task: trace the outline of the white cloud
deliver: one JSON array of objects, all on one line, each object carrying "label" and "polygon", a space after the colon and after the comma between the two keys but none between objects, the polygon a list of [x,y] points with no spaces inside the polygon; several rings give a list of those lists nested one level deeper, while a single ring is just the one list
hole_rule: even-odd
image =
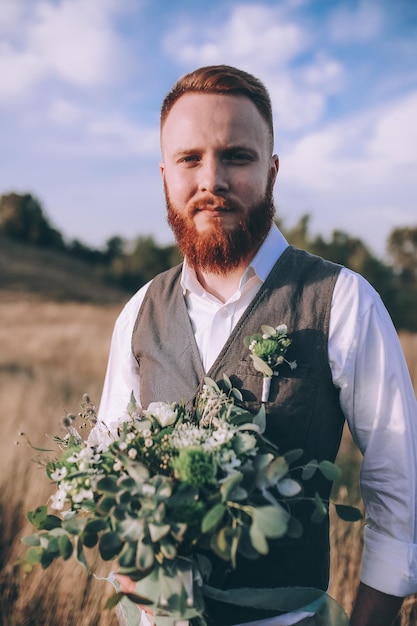
[{"label": "white cloud", "polygon": [[378,37],[384,25],[385,16],[381,7],[375,2],[364,0],[354,7],[353,3],[338,7],[329,20],[329,34],[331,39],[336,42],[351,44],[356,41],[366,41]]},{"label": "white cloud", "polygon": [[[284,211],[295,212],[298,216],[309,211],[314,215],[319,232],[326,232],[329,224],[339,223],[339,227],[370,242],[379,254],[383,254],[383,243],[394,224],[412,224],[416,222],[415,201],[415,174],[417,162],[417,131],[414,124],[417,96],[416,92],[359,115],[346,118],[341,122],[324,126],[321,130],[306,135],[294,144],[281,159],[281,178],[278,183],[278,196],[283,198]],[[292,198],[293,206],[287,206],[287,198]]]},{"label": "white cloud", "polygon": [[49,79],[57,79],[69,85],[91,89],[116,83],[127,66],[123,42],[114,29],[113,18],[119,6],[112,0],[104,0],[98,3],[91,0],[63,0],[57,3],[50,0],[43,0],[27,5],[17,2],[14,10],[9,0],[0,11],[0,24],[2,28],[2,40],[0,48],[0,74],[2,78],[0,85],[0,100],[6,101],[30,95],[35,86]]},{"label": "white cloud", "polygon": [[165,42],[166,51],[181,64],[187,67],[219,63],[228,63],[252,72],[264,81],[270,92],[279,126],[289,132],[302,130],[309,127],[320,119],[325,111],[327,94],[339,91],[344,82],[344,70],[339,62],[319,50],[308,61],[304,59],[298,66],[296,61],[317,43],[311,31],[303,21],[292,17],[291,4],[275,7],[260,5],[238,5],[231,12],[228,21],[212,26],[208,25],[204,30],[189,20],[170,33]]}]

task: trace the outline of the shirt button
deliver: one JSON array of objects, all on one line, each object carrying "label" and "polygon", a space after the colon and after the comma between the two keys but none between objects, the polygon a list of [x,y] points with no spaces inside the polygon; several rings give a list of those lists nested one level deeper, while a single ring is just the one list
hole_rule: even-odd
[{"label": "shirt button", "polygon": [[225,318],[229,316],[229,314],[227,308],[222,308],[221,310],[220,308],[220,313],[221,317]]}]

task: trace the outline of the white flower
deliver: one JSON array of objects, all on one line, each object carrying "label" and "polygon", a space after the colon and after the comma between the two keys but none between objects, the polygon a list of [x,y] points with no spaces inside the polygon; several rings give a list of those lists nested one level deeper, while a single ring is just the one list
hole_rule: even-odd
[{"label": "white flower", "polygon": [[288,328],[286,324],[281,324],[276,327],[277,334],[287,334],[288,330]]},{"label": "white flower", "polygon": [[92,490],[81,489],[81,490],[76,493],[72,496],[72,499],[74,503],[80,503],[84,500],[92,500],[94,496]]},{"label": "white flower", "polygon": [[116,460],[114,464],[113,465],[113,470],[116,471],[116,472],[121,470],[122,468],[122,464],[120,460]]},{"label": "white flower", "polygon": [[135,459],[137,455],[137,450],[134,448],[130,448],[128,452],[128,456],[132,459]]},{"label": "white flower", "polygon": [[163,402],[152,402],[148,407],[148,409],[144,411],[144,415],[148,417],[154,417],[163,428],[174,424],[177,418],[177,412],[172,409],[170,405]]},{"label": "white flower", "polygon": [[64,466],[60,468],[58,468],[57,467],[55,471],[51,473],[51,479],[58,482],[62,480],[67,474],[67,468]]},{"label": "white flower", "polygon": [[51,508],[55,510],[62,510],[64,506],[67,495],[65,490],[61,488],[60,487],[55,494],[51,496],[51,502],[52,500]]}]

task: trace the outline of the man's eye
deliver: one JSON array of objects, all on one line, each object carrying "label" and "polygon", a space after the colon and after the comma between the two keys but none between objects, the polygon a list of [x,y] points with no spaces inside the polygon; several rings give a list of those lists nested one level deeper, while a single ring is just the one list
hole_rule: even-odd
[{"label": "man's eye", "polygon": [[234,153],[226,154],[224,158],[226,160],[225,161],[234,163],[239,164],[245,164],[252,161],[253,160],[251,156],[252,155],[250,155],[246,153],[242,153],[238,152],[239,153]]},{"label": "man's eye", "polygon": [[191,163],[191,164],[199,161],[200,160],[198,156],[196,155],[189,155],[182,157],[181,162],[184,163]]}]

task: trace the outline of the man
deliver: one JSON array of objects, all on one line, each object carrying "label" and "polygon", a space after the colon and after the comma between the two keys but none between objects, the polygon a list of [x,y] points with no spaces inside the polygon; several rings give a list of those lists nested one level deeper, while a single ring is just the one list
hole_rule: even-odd
[{"label": "man", "polygon": [[[417,592],[416,456],[417,440],[417,418],[416,401],[395,330],[377,294],[359,275],[289,246],[275,225],[272,192],[278,170],[278,157],[273,154],[273,130],[270,98],[262,83],[248,73],[226,66],[203,67],[179,80],[164,101],[161,116],[161,173],[165,190],[169,221],[185,260],[183,265],[155,278],[130,300],[116,323],[99,416],[113,431],[122,418],[132,389],[143,407],[156,400],[173,401],[182,397],[191,399],[204,375],[220,378],[223,372],[237,376],[249,406],[256,407],[260,382],[244,352],[242,337],[257,331],[261,324],[287,324],[293,341],[291,355],[300,365],[293,373],[274,382],[268,404],[268,436],[285,449],[302,447],[310,458],[335,458],[345,416],[355,440],[364,455],[361,484],[367,515],[361,583],[351,619],[352,626],[390,626],[400,607],[402,597]],[[300,585],[326,588],[328,584],[328,530],[326,524],[307,529],[304,545],[277,544],[269,555],[249,564],[241,562],[235,572],[216,571],[215,584],[226,587]],[[263,612],[244,610],[214,603],[208,608],[216,626],[246,623],[267,624],[315,624],[315,619],[295,614],[275,617]],[[132,590],[130,579],[119,577],[123,590]]]}]

